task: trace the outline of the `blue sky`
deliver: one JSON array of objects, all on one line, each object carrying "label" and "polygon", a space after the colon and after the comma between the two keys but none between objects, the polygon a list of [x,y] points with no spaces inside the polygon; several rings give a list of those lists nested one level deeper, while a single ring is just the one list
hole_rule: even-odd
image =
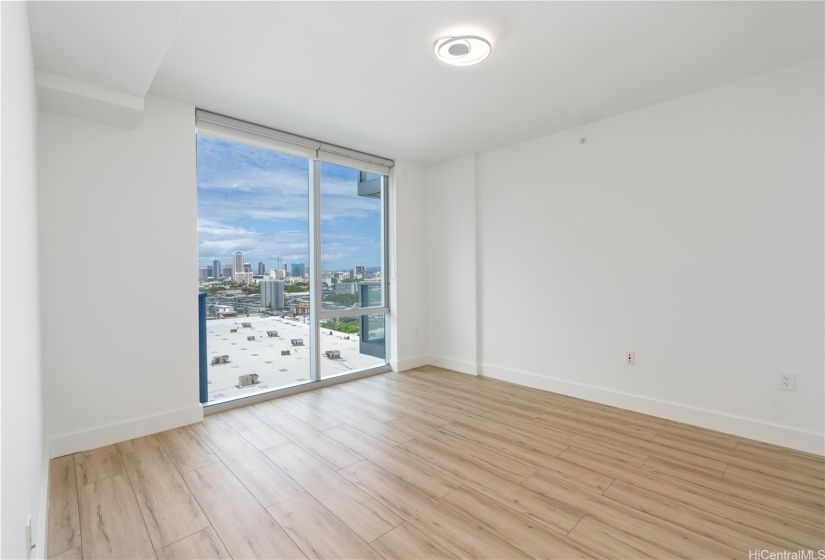
[{"label": "blue sky", "polygon": [[[268,270],[276,266],[276,257],[288,263],[309,263],[308,234],[308,161],[304,158],[280,153],[199,134],[197,138],[198,253],[200,267],[210,265],[215,258],[226,267],[235,251],[241,251],[256,273],[258,261],[264,261]],[[381,247],[381,200],[357,196],[357,170],[322,162],[321,169],[322,262],[324,271],[347,270],[357,264],[371,267],[380,265]]]}]

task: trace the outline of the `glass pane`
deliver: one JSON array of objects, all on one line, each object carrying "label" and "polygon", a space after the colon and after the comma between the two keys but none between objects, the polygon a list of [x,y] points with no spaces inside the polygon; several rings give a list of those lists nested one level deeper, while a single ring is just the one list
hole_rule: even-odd
[{"label": "glass pane", "polygon": [[334,164],[321,163],[321,202],[320,206],[321,224],[321,251],[322,269],[321,280],[323,292],[322,311],[329,311],[364,308],[384,306],[383,281],[384,277],[383,256],[382,210],[383,206],[383,177]]},{"label": "glass pane", "polygon": [[320,346],[321,352],[320,363],[321,377],[325,378],[384,365],[387,363],[386,356],[385,329],[386,318],[384,313],[351,318],[339,318],[321,322]]},{"label": "glass pane", "polygon": [[309,262],[309,175],[307,159],[199,134],[197,138],[197,174],[199,290],[207,292],[207,331],[208,395],[211,402],[307,382],[310,378],[308,269],[305,264]]}]

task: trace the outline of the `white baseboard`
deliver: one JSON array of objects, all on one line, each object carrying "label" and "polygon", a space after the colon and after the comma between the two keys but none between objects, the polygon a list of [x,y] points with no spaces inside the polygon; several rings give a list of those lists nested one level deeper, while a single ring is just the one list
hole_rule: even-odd
[{"label": "white baseboard", "polygon": [[417,368],[429,364],[429,356],[422,355],[416,357],[399,360],[391,360],[390,365],[393,371],[396,372]]},{"label": "white baseboard", "polygon": [[479,375],[477,364],[473,362],[458,360],[441,356],[429,355],[427,364],[471,375]]},{"label": "white baseboard", "polygon": [[95,448],[171,429],[185,425],[202,421],[203,417],[203,407],[199,404],[190,407],[104,426],[85,431],[59,435],[50,437],[47,442],[49,450],[50,458],[60,457],[67,454]]},{"label": "white baseboard", "polygon": [[535,374],[503,368],[483,363],[479,369],[479,375],[566,395],[710,429],[821,455],[825,455],[825,435],[760,421],[692,407],[676,403],[648,398],[639,396],[547,377]]},{"label": "white baseboard", "polygon": [[49,442],[44,440],[43,456],[41,478],[40,501],[37,529],[36,535],[33,535],[35,547],[30,557],[34,560],[46,559],[47,528],[48,522],[48,507],[50,495],[50,457]]}]

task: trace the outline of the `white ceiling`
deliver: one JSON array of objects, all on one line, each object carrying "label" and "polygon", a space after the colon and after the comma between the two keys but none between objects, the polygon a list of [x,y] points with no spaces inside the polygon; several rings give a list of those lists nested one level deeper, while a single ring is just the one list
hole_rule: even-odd
[{"label": "white ceiling", "polygon": [[[166,51],[148,92],[186,101],[201,108],[362,151],[425,165],[533,138],[718,85],[823,56],[825,11],[823,2],[190,2],[181,19],[179,6],[166,13],[146,5],[163,3],[29,3],[37,69],[132,93],[143,83],[151,65],[140,62]],[[457,68],[438,63],[431,50],[436,37],[464,33],[487,36],[494,48],[490,57],[477,67]],[[171,44],[162,38],[173,28]]]},{"label": "white ceiling", "polygon": [[30,2],[28,6],[35,67],[39,71],[59,75],[142,98],[146,95],[186,7],[188,2],[102,2]]}]

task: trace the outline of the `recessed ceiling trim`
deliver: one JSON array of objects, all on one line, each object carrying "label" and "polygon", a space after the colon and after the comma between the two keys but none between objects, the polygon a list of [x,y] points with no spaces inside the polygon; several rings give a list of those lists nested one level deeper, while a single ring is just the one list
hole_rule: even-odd
[{"label": "recessed ceiling trim", "polygon": [[128,129],[135,129],[144,111],[144,99],[136,96],[67,77],[37,70],[35,74],[35,79],[39,109],[92,120]]}]

